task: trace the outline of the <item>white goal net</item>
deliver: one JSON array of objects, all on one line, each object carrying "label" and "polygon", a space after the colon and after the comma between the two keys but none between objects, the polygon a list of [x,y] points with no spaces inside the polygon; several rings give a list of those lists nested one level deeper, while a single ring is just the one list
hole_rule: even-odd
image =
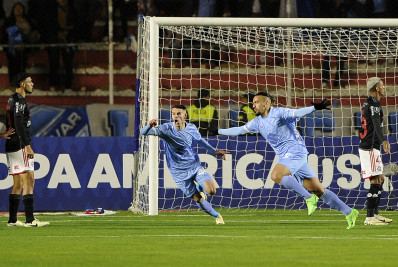
[{"label": "white goal net", "polygon": [[[349,206],[361,209],[366,206],[366,196],[369,184],[361,178],[358,151],[361,106],[367,98],[366,79],[377,75],[386,83],[387,93],[381,101],[384,113],[384,133],[392,145],[390,156],[382,152],[384,164],[397,163],[397,90],[398,20],[377,20],[377,26],[366,20],[266,19],[193,18],[155,18],[143,17],[140,22],[138,65],[140,106],[135,109],[140,115],[140,128],[144,127],[151,118],[159,118],[161,123],[170,121],[171,106],[181,104],[188,107],[196,102],[201,89],[207,89],[210,94],[210,103],[216,110],[215,128],[226,128],[245,124],[240,111],[247,102],[247,94],[266,91],[275,97],[275,106],[295,108],[310,106],[310,102],[328,98],[332,100],[332,111],[315,112],[296,123],[309,149],[309,164],[324,186],[335,192]],[[208,199],[214,207],[248,209],[299,209],[306,208],[304,200],[276,184],[270,178],[270,172],[277,160],[271,148],[261,136],[252,135],[232,137],[214,135],[213,128],[201,125],[204,137],[215,147],[230,152],[226,161],[217,158],[200,147],[196,148],[204,167],[213,176],[217,186],[217,194]],[[177,188],[167,168],[162,142],[155,137],[140,136],[138,171],[134,185],[134,195],[131,210],[157,215],[158,210],[198,209],[196,205]],[[397,206],[397,196],[392,191],[398,184],[394,178],[394,173],[388,173],[379,208],[384,209]],[[329,208],[320,201],[320,208]]]}]

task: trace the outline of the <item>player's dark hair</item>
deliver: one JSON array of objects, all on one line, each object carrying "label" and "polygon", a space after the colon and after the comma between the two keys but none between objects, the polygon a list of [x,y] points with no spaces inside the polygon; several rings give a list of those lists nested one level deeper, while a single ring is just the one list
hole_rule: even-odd
[{"label": "player's dark hair", "polygon": [[18,88],[21,86],[21,82],[25,81],[29,76],[30,78],[30,74],[29,74],[25,72],[20,72],[16,74],[15,74],[12,79],[11,85]]},{"label": "player's dark hair", "polygon": [[271,93],[265,92],[259,92],[254,96],[262,95],[260,96],[264,96],[270,98],[271,102],[271,104],[275,103],[276,100],[275,97],[270,94]]},{"label": "player's dark hair", "polygon": [[258,96],[259,95],[271,98],[271,95],[267,92],[259,92],[254,96]]},{"label": "player's dark hair", "polygon": [[171,107],[174,108],[185,110],[188,109],[183,105],[175,105]]}]

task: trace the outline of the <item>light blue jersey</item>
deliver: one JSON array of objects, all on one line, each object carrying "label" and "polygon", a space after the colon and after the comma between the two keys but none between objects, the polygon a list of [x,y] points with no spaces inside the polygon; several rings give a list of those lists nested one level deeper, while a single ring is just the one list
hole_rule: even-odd
[{"label": "light blue jersey", "polygon": [[[150,129],[146,134],[158,136],[163,139],[164,143],[167,165],[173,177],[176,182],[190,179],[197,174],[202,167],[198,154],[192,147],[193,141],[197,141],[199,145],[214,153],[216,149],[210,145],[207,141],[202,138],[196,126],[190,123],[186,123],[186,127],[184,129],[180,130],[175,127],[173,122],[169,122]],[[145,133],[149,126],[145,126],[141,131],[141,133]]]},{"label": "light blue jersey", "polygon": [[312,178],[316,176],[307,163],[307,157],[308,153],[303,139],[296,129],[296,123],[299,118],[315,111],[315,107],[309,107],[298,109],[292,109],[275,107],[270,109],[269,113],[265,117],[259,116],[240,127],[235,127],[227,129],[219,129],[218,133],[224,135],[231,135],[235,136],[250,133],[260,133],[268,142],[278,156],[279,160],[278,163],[286,166],[297,180],[302,182],[303,178]]},{"label": "light blue jersey", "polygon": [[298,114],[294,114],[299,110],[293,109],[277,107],[273,107],[266,117],[259,116],[247,123],[244,127],[249,133],[259,133],[266,139],[280,159],[287,153],[294,154],[309,155],[303,139],[296,129],[296,123],[299,118]]}]

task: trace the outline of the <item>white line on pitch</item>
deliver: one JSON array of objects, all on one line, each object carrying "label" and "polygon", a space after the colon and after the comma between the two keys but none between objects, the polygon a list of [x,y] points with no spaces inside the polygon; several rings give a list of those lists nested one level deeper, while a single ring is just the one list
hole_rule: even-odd
[{"label": "white line on pitch", "polygon": [[[95,219],[86,219],[82,220],[55,220],[50,222],[53,223],[74,222],[78,223],[85,222],[163,222],[181,222],[186,221],[181,219],[175,220],[157,220],[147,219],[133,220],[129,220],[103,219],[99,221]],[[311,219],[305,220],[274,220],[270,219],[268,220],[226,220],[226,222],[231,223],[248,223],[257,222],[261,223],[261,222],[265,223],[290,222],[319,222],[344,221],[343,219],[339,220],[324,219],[322,220]],[[206,216],[210,219],[212,219],[210,217]]]},{"label": "white line on pitch", "polygon": [[99,235],[95,236],[89,235],[91,236],[40,236],[46,238],[86,238],[84,239],[91,238],[123,238],[146,237],[183,237],[181,238],[189,237],[193,237],[204,238],[202,237],[211,238],[246,238],[250,239],[251,238],[256,239],[260,238],[262,239],[266,238],[285,239],[326,239],[347,240],[347,239],[354,240],[398,240],[398,238],[386,237],[362,237],[338,236],[340,237],[332,236],[292,236],[280,235],[282,236],[274,235],[270,235],[262,236],[264,235],[252,236],[244,236],[222,235],[112,235],[108,236],[104,235]]}]

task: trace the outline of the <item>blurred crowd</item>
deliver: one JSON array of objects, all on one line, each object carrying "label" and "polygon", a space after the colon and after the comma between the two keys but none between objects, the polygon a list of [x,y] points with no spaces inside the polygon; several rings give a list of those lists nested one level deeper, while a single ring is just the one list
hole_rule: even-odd
[{"label": "blurred crowd", "polygon": [[[398,1],[386,0],[291,0],[292,8],[285,8],[289,0],[0,0],[0,41],[7,56],[9,77],[20,71],[25,71],[29,54],[35,50],[34,44],[46,44],[46,50],[48,55],[49,75],[49,82],[50,90],[58,87],[71,88],[73,81],[73,62],[78,43],[101,42],[108,40],[108,1],[112,1],[113,11],[114,41],[128,42],[131,32],[136,32],[136,23],[131,23],[129,28],[129,22],[137,21],[137,15],[163,16],[234,17],[313,17],[317,18],[328,17],[347,17],[358,18],[365,17],[384,18],[397,17]],[[64,71],[62,82],[59,76],[61,62],[63,63]],[[290,10],[289,14],[285,10]]]},{"label": "blurred crowd", "polygon": [[286,17],[289,15],[290,17],[327,18],[369,18],[373,17],[384,18],[388,18],[397,17],[398,1],[394,0],[290,0],[292,5],[290,14],[286,14],[286,10],[287,0],[194,0],[190,1],[180,0],[137,0],[138,10],[140,14],[155,16],[177,16],[220,17],[226,16],[237,17]]}]

